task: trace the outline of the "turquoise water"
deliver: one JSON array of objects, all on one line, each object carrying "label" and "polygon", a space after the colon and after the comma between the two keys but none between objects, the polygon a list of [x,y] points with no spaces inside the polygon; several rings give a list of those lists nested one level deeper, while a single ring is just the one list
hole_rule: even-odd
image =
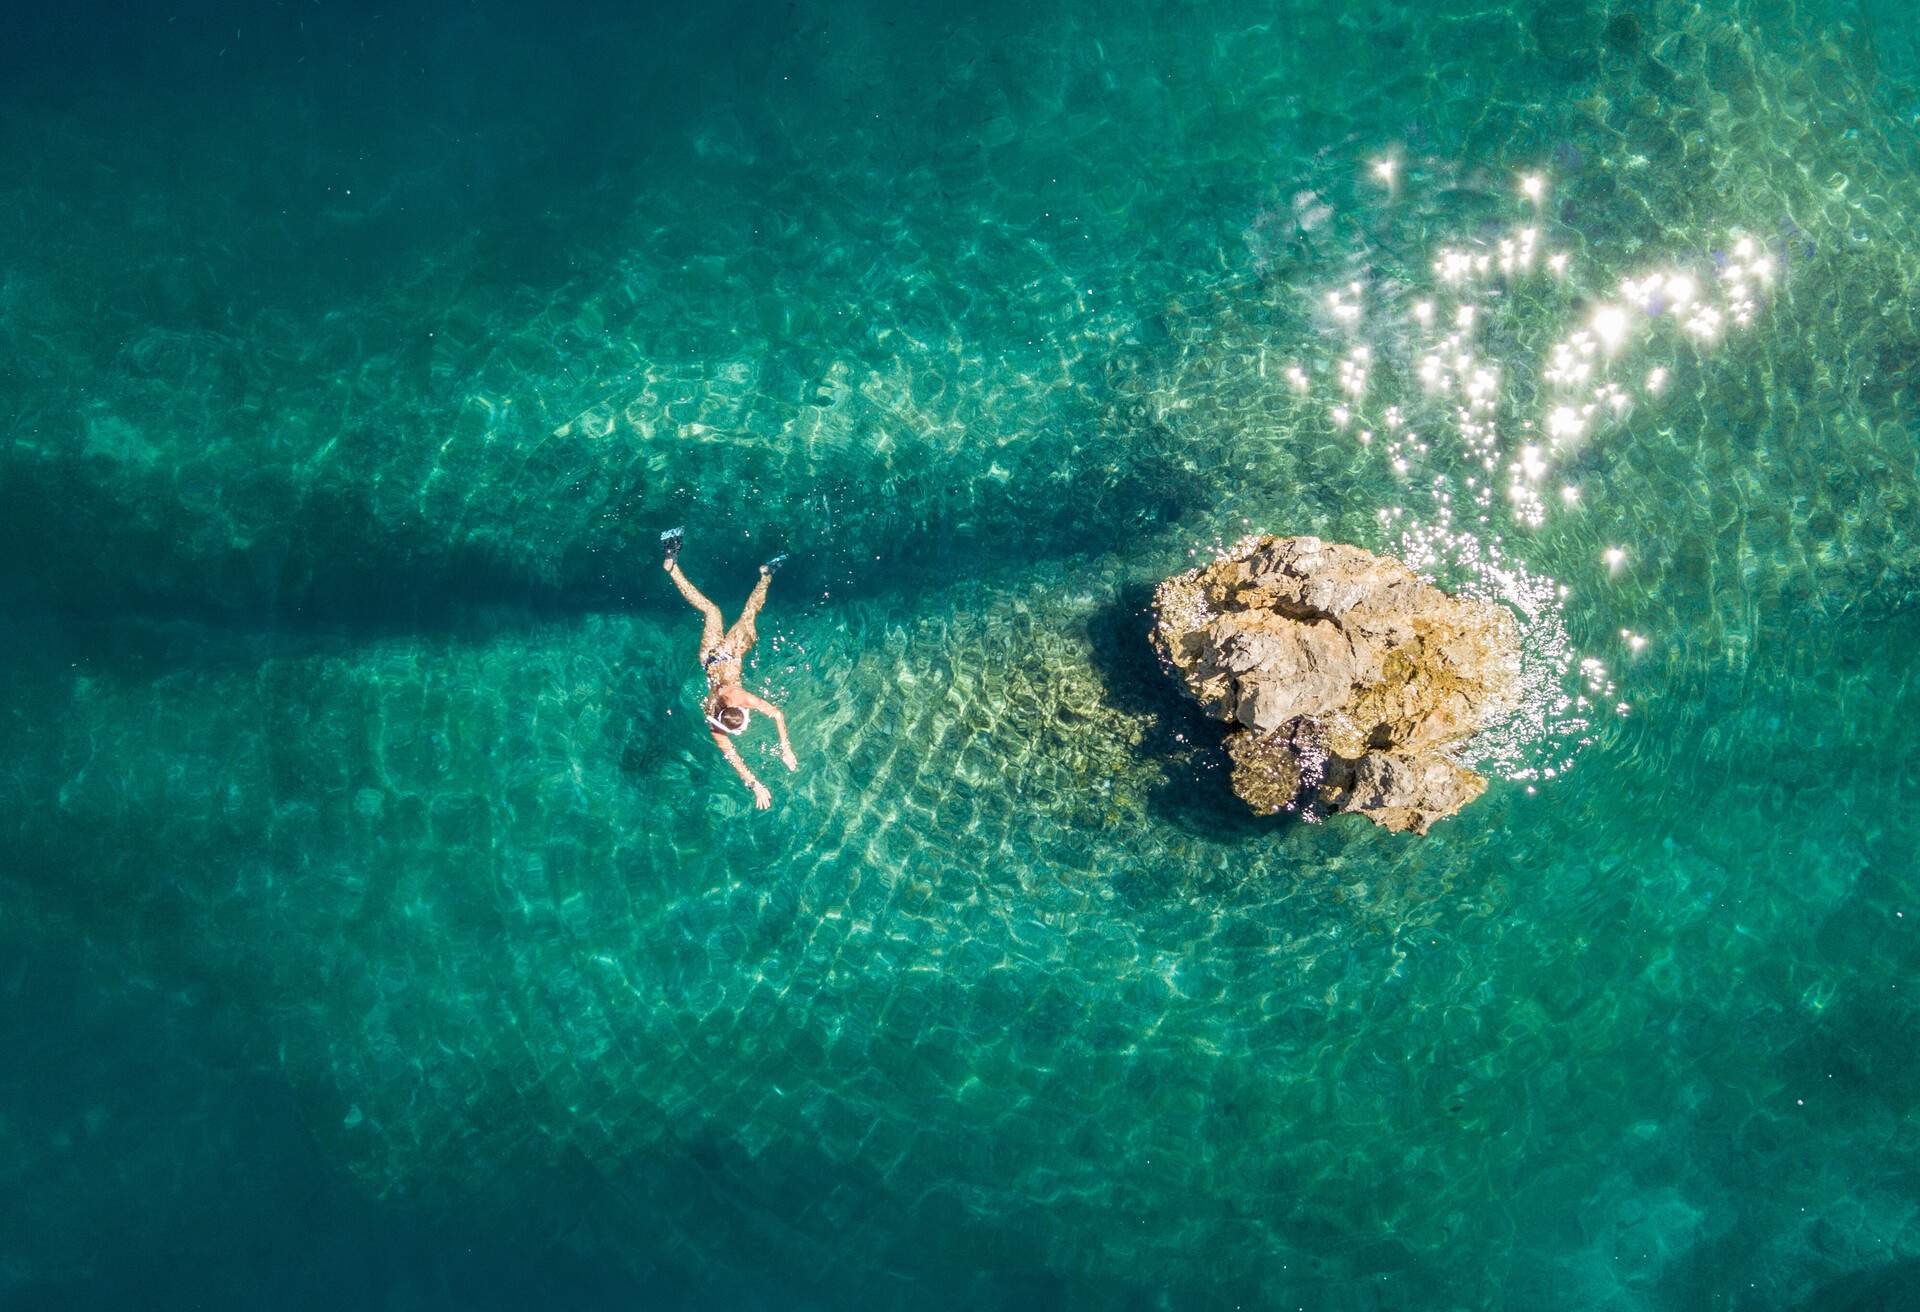
[{"label": "turquoise water", "polygon": [[[0,647],[7,749],[0,781],[0,1307],[1749,1309],[1906,1308],[1920,1263],[1920,918],[1915,368],[1920,358],[1920,45],[1899,6],[1036,4],[939,17],[881,4],[733,5],[668,17],[613,6],[225,7],[11,19],[0,48]],[[1409,555],[1441,581],[1513,604],[1527,639],[1528,706],[1480,747],[1490,793],[1419,841],[1365,825],[1256,822],[1228,794],[1217,739],[1152,664],[1143,609],[1153,582],[1246,531],[1311,532]],[[681,522],[688,573],[730,611],[784,549],[749,681],[788,708],[801,771],[748,740],[777,805],[759,816],[698,729],[697,622],[658,573],[658,533]],[[1466,418],[1420,372],[1464,306],[1475,321],[1439,367],[1498,370]],[[1532,263],[1448,282],[1442,251],[1490,257],[1531,227]],[[1557,382],[1557,342],[1594,377]]]}]

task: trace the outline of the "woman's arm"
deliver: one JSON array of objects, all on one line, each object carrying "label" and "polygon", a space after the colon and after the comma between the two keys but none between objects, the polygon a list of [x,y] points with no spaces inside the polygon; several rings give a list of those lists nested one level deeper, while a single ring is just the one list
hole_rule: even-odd
[{"label": "woman's arm", "polygon": [[731,738],[715,731],[711,736],[715,744],[743,782],[748,786],[753,793],[756,809],[766,810],[771,808],[771,794],[757,778],[738,752]]},{"label": "woman's arm", "polygon": [[797,761],[792,748],[784,715],[780,708],[765,699],[746,693],[745,699],[751,708],[770,717],[775,724],[779,738],[781,759],[790,771],[797,769]]}]

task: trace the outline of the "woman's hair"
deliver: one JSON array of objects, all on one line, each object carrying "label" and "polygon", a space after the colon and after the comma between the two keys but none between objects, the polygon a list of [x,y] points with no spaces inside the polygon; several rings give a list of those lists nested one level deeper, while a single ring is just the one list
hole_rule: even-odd
[{"label": "woman's hair", "polygon": [[747,710],[736,705],[722,703],[713,707],[708,714],[709,721],[725,732],[736,735],[746,727],[749,717]]}]

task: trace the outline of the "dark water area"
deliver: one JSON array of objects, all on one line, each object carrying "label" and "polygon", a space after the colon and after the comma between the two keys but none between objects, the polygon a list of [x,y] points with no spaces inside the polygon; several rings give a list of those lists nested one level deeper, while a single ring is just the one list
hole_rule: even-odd
[{"label": "dark water area", "polygon": [[[1911,746],[1920,622],[1920,28],[1892,4],[999,3],[950,12],[881,4],[14,5],[0,17],[0,1308],[721,1308],[1906,1309],[1920,1258],[1920,757]],[[1514,610],[1525,644],[1525,705],[1474,748],[1489,793],[1427,837],[1250,817],[1227,790],[1219,738],[1163,677],[1144,641],[1152,584],[1250,531],[1357,542]],[[684,524],[686,571],[732,615],[764,560],[784,551],[746,680],[787,709],[801,768],[789,774],[757,728],[743,749],[776,798],[759,814],[700,730],[699,621],[659,573],[660,533]]]}]

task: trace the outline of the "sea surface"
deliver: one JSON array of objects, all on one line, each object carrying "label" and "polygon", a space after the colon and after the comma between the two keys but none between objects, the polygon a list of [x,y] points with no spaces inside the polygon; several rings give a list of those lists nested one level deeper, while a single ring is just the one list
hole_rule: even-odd
[{"label": "sea surface", "polygon": [[[770,1309],[1853,1310],[1920,1307],[1920,23],[1896,0],[813,3],[209,3],[6,6],[0,54],[0,1309]],[[1436,581],[1511,605],[1525,637],[1526,704],[1473,748],[1490,792],[1422,839],[1341,818],[1256,820],[1228,792],[1219,737],[1159,671],[1145,641],[1152,584],[1249,532],[1311,533],[1405,556]],[[801,768],[784,771],[763,723],[743,743],[775,806],[758,814],[701,729],[697,620],[660,573],[660,533],[680,524],[687,574],[730,612],[782,551],[747,682],[786,707]]]}]

